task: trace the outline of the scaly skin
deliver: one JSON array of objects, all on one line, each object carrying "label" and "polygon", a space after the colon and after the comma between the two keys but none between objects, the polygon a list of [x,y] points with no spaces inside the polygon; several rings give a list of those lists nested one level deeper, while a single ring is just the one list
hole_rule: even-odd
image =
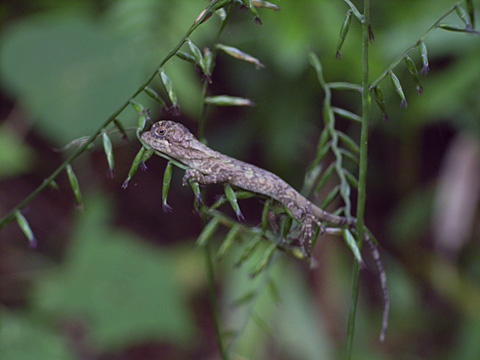
[{"label": "scaly skin", "polygon": [[[144,142],[153,149],[165,154],[188,166],[183,180],[184,186],[190,180],[205,185],[209,184],[226,182],[236,187],[267,196],[281,203],[289,210],[292,215],[302,223],[302,248],[305,241],[309,243],[313,234],[313,223],[319,224],[321,230],[325,229],[321,222],[353,228],[356,224],[356,219],[337,216],[321,209],[313,204],[278,176],[268,171],[225,155],[213,150],[196,139],[194,135],[183,125],[173,121],[163,120],[154,124],[150,130],[143,133],[141,137]],[[382,326],[381,339],[383,340],[386,331],[389,303],[386,282],[386,277],[376,245],[365,235],[365,239],[370,247],[378,269],[384,298],[384,316]]]},{"label": "scaly skin", "polygon": [[155,150],[162,152],[188,166],[184,179],[184,184],[189,180],[197,181],[201,184],[208,184],[226,182],[236,187],[267,196],[282,203],[303,225],[304,240],[310,241],[313,231],[313,222],[320,225],[320,221],[341,226],[355,226],[355,220],[332,214],[319,208],[304,197],[282,179],[276,175],[268,171],[225,155],[211,149],[196,139],[192,133],[182,124],[166,120],[162,120],[153,125],[150,131],[144,132],[141,137],[144,142]]}]

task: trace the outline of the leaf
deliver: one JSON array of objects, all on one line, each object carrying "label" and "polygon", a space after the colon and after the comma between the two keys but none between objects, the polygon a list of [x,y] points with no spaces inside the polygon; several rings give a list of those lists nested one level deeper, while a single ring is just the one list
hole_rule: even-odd
[{"label": "leaf", "polygon": [[357,243],[350,230],[346,229],[342,229],[342,235],[346,243],[350,249],[354,257],[361,266],[364,266],[364,262],[361,256],[360,251],[357,245]]}]

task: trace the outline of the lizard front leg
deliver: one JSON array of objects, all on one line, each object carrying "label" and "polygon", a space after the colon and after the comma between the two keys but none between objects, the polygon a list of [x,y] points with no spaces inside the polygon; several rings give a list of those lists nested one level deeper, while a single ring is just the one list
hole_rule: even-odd
[{"label": "lizard front leg", "polygon": [[188,182],[191,181],[197,182],[202,185],[207,185],[217,183],[225,182],[229,180],[229,176],[225,173],[219,173],[211,175],[205,175],[199,171],[195,169],[190,168],[186,170],[186,171],[184,176],[182,180],[183,186],[188,185]]}]

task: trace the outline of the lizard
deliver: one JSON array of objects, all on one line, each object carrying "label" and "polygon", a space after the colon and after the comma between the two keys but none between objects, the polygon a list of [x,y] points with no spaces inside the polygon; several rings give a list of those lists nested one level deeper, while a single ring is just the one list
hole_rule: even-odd
[{"label": "lizard", "polygon": [[[169,120],[162,120],[154,123],[150,130],[141,133],[141,139],[147,146],[168,156],[182,163],[188,167],[182,181],[185,186],[190,181],[195,181],[203,185],[226,182],[235,187],[266,196],[279,202],[285,206],[291,214],[295,218],[302,224],[302,234],[300,240],[302,250],[305,242],[311,243],[311,239],[314,233],[314,224],[319,225],[321,234],[325,229],[323,222],[341,227],[355,228],[357,219],[332,214],[318,207],[302,195],[280,177],[269,171],[223,154],[210,148],[199,140],[182,124]],[[386,275],[382,265],[377,247],[365,232],[364,237],[370,248],[379,273],[384,301],[384,313],[380,340],[384,339],[387,322],[389,304],[388,293],[386,286]]]}]

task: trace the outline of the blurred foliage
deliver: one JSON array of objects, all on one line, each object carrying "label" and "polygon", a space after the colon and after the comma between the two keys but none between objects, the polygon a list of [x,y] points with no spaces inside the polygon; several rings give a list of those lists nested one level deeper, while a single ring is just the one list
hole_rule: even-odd
[{"label": "blurred foliage", "polygon": [[[191,245],[199,232],[197,219],[191,214],[191,193],[179,187],[181,174],[174,169],[168,203],[175,209],[171,214],[161,213],[162,161],[151,159],[149,173],[136,175],[127,191],[120,192],[121,179],[107,180],[107,163],[101,151],[93,151],[73,165],[86,198],[84,213],[74,212],[66,178],[59,179],[60,192],[46,192],[25,211],[39,242],[39,251],[29,250],[22,234],[11,225],[0,232],[0,354],[9,359],[66,359],[121,356],[133,358],[212,358],[215,351],[201,256]],[[479,148],[480,37],[438,30],[426,39],[431,72],[420,79],[425,92],[416,97],[415,83],[402,62],[395,70],[405,93],[409,108],[400,110],[400,101],[388,79],[381,83],[390,121],[385,124],[374,103],[370,142],[367,222],[382,244],[392,301],[391,319],[385,345],[377,344],[381,309],[375,275],[364,271],[354,359],[474,359],[480,357],[480,287],[478,205],[464,239],[452,238],[458,244],[455,251],[442,253],[434,235],[440,171],[453,140],[467,134]],[[1,98],[0,155],[0,213],[4,214],[45,178],[62,156],[50,151],[91,132],[123,103],[181,37],[208,2],[190,0],[168,1],[151,0],[83,1],[1,2],[0,73]],[[249,11],[236,10],[220,42],[250,54],[266,65],[263,70],[219,52],[210,96],[229,94],[254,100],[255,108],[213,108],[209,110],[206,135],[212,148],[272,170],[299,189],[322,125],[321,106],[323,95],[307,56],[312,49],[322,60],[326,81],[361,81],[359,26],[354,20],[342,49],[343,61],[334,59],[338,36],[347,8],[343,1],[298,0],[277,2],[283,11],[259,10],[264,26],[254,25]],[[343,357],[351,258],[343,243],[325,238],[317,244],[320,269],[308,272],[280,254],[267,278],[249,279],[249,266],[233,268],[227,258],[218,265],[221,310],[230,330],[239,329],[247,311],[256,313],[235,345],[235,352],[247,358],[306,359]],[[371,45],[371,79],[375,78],[454,3],[449,0],[409,2],[394,0],[387,2],[373,1],[371,18],[376,41]],[[193,128],[201,107],[201,82],[191,65],[175,58],[165,68],[176,89],[184,121]],[[138,146],[135,142],[120,145],[113,136],[117,177],[124,179]],[[219,22],[213,16],[194,33],[191,40],[201,49],[212,44]],[[333,91],[334,105],[359,113],[360,102],[357,94]],[[260,290],[253,304],[235,307],[231,305],[253,288]],[[154,119],[166,115],[146,96],[139,99]],[[239,202],[248,220],[258,221],[258,208]],[[136,125],[136,114],[131,109],[120,116],[126,127]],[[356,139],[358,128],[344,124],[342,131]],[[410,55],[419,67],[420,57],[416,51]],[[452,15],[445,20],[458,25],[459,19]],[[149,353],[150,343],[161,344]]]}]

